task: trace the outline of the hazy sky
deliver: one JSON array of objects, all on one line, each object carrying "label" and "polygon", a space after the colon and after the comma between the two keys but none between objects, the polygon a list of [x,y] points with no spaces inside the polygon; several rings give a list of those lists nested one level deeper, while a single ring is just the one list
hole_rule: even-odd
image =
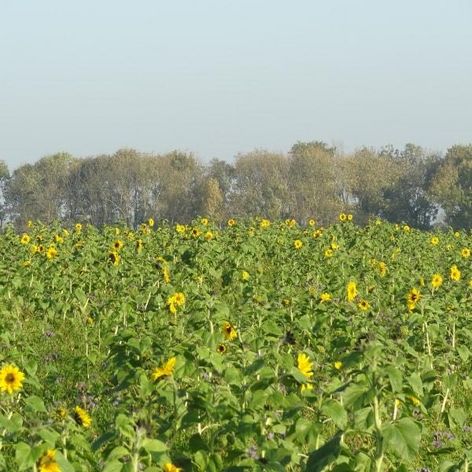
[{"label": "hazy sky", "polygon": [[194,151],[203,161],[215,157],[230,159],[237,153],[259,148],[286,152],[297,140],[321,140],[339,145],[349,152],[358,146],[415,143],[441,152],[454,143],[472,143],[472,0],[167,0],[40,0],[0,0],[0,157],[13,168],[52,153],[65,150],[77,156],[111,153],[122,147],[132,147],[142,151],[166,152],[175,149]]}]

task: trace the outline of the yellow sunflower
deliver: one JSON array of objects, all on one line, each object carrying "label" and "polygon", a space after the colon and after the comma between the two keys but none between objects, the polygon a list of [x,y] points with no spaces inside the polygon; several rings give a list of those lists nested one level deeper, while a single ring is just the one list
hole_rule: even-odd
[{"label": "yellow sunflower", "polygon": [[178,467],[171,463],[165,463],[163,467],[164,472],[182,472],[183,470],[183,469]]},{"label": "yellow sunflower", "polygon": [[87,411],[79,406],[76,406],[74,409],[73,416],[76,423],[85,428],[89,428],[92,424],[92,420]]},{"label": "yellow sunflower", "polygon": [[356,298],[358,293],[357,288],[357,286],[355,281],[350,281],[347,286],[347,299],[350,303],[351,302]]},{"label": "yellow sunflower", "polygon": [[175,368],[176,362],[176,357],[171,357],[163,366],[155,368],[153,372],[152,373],[152,377],[154,381],[156,381],[161,378],[166,377],[172,376]]},{"label": "yellow sunflower", "polygon": [[224,322],[223,325],[222,330],[225,337],[227,340],[231,341],[237,338],[238,334],[236,329],[234,328],[232,324],[228,322]]},{"label": "yellow sunflower", "polygon": [[53,449],[48,449],[44,455],[40,459],[38,463],[38,472],[61,472],[60,466],[55,459],[56,451]]},{"label": "yellow sunflower", "polygon": [[415,308],[415,307],[418,301],[420,300],[421,296],[420,290],[416,288],[412,288],[414,289],[411,289],[407,296],[407,306],[410,312],[411,311]]},{"label": "yellow sunflower", "polygon": [[443,277],[438,273],[437,273],[432,276],[431,285],[434,288],[438,288],[442,285],[443,281]]},{"label": "yellow sunflower", "polygon": [[303,247],[303,243],[302,241],[297,239],[293,243],[294,248],[298,250],[299,250]]},{"label": "yellow sunflower", "polygon": [[21,244],[24,245],[28,244],[29,243],[31,238],[30,237],[28,234],[24,233],[21,238],[20,241]]},{"label": "yellow sunflower", "polygon": [[309,357],[304,353],[299,353],[297,359],[297,366],[300,372],[308,379],[310,379],[313,375],[313,364]]},{"label": "yellow sunflower", "polygon": [[21,389],[23,385],[23,381],[26,375],[22,372],[15,366],[11,364],[5,364],[0,370],[0,391],[5,392],[11,395],[15,392]]},{"label": "yellow sunflower", "polygon": [[459,281],[461,278],[461,272],[458,268],[457,265],[454,264],[450,269],[450,278],[454,281]]}]

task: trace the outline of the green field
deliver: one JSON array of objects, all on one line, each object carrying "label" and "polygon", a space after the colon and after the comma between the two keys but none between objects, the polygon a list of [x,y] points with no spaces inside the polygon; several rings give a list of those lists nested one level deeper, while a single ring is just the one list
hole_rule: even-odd
[{"label": "green field", "polygon": [[0,471],[175,471],[446,471],[467,470],[472,458],[472,379],[471,364],[472,324],[472,235],[465,232],[423,232],[377,220],[362,228],[342,214],[339,223],[323,230],[312,220],[301,226],[292,221],[230,221],[222,229],[203,218],[188,226],[149,222],[136,230],[116,227],[95,228],[84,224],[69,228],[31,223],[24,234],[7,229],[0,238]]}]

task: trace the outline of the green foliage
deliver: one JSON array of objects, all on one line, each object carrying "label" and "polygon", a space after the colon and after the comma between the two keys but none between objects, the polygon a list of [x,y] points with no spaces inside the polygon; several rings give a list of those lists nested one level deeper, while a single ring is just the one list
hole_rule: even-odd
[{"label": "green foliage", "polygon": [[[63,471],[169,471],[171,463],[186,471],[256,470],[309,471],[456,469],[470,461],[472,394],[470,367],[472,272],[467,250],[472,247],[472,237],[464,232],[427,233],[377,220],[361,228],[344,216],[340,222],[325,229],[298,225],[293,221],[236,220],[222,230],[204,217],[189,225],[149,224],[134,230],[127,227],[60,226],[32,223],[25,234],[17,234],[10,228],[0,237],[0,301],[0,369],[12,364],[24,372],[24,383],[8,393],[0,370],[0,467],[4,470],[35,470],[51,456]],[[355,281],[357,293],[351,301],[347,300],[347,283]],[[441,286],[430,285],[434,273],[444,276]],[[406,303],[413,288],[420,290],[412,306]],[[453,265],[460,271],[460,277],[450,275]],[[111,250],[120,257],[110,260]]]}]

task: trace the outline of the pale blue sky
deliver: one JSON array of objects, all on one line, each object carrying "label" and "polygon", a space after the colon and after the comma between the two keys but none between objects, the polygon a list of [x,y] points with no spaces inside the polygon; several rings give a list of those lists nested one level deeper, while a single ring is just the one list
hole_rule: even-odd
[{"label": "pale blue sky", "polygon": [[453,144],[472,142],[472,0],[167,0],[78,0],[0,0],[0,157],[12,168],[54,152],[67,151],[78,156],[111,153],[121,147],[132,147],[145,152],[165,152],[175,149],[192,151],[204,161],[214,157],[230,159],[237,153],[259,148],[286,152],[297,140],[322,140],[350,151],[363,144],[375,146],[412,142],[440,152]]}]

